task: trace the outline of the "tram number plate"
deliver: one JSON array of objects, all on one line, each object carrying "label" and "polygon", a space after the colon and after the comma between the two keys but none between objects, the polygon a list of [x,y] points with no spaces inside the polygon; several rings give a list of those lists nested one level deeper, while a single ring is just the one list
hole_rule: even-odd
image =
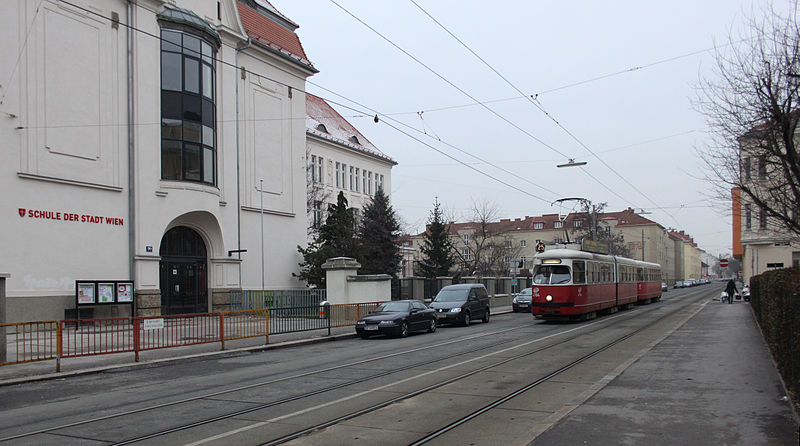
[{"label": "tram number plate", "polygon": [[378,327],[374,325],[370,326],[370,325],[366,326],[365,325],[365,330],[368,331],[377,331],[378,329]]}]

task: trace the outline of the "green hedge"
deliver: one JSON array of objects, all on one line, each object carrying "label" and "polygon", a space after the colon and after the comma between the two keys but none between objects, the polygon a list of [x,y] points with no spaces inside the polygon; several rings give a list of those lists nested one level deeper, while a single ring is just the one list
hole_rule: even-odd
[{"label": "green hedge", "polygon": [[769,271],[765,273],[751,278],[751,305],[764,337],[771,351],[786,384],[796,404],[800,395],[800,269],[793,268]]}]

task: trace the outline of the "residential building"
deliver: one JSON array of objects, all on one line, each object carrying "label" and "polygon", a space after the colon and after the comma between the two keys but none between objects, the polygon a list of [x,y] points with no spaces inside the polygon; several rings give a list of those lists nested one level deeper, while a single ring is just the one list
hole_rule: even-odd
[{"label": "residential building", "polygon": [[[779,223],[769,217],[767,211],[750,198],[739,188],[733,188],[732,193],[733,236],[734,256],[742,262],[742,277],[745,283],[749,283],[750,278],[771,269],[800,266],[800,240],[797,235],[789,232]],[[770,175],[782,176],[782,172],[772,172],[763,150],[758,149],[760,142],[760,134],[765,126],[760,126],[740,139],[740,182],[759,194],[764,190],[778,190],[769,179]],[[794,219],[800,218],[800,209],[795,202],[787,212],[787,216],[792,214]],[[763,193],[763,200],[770,201],[770,193]],[[773,203],[776,208],[782,205]]]},{"label": "residential building", "polygon": [[[682,275],[676,274],[676,239],[671,238],[663,226],[638,214],[629,208],[623,211],[599,213],[593,217],[585,213],[572,213],[561,217],[556,214],[545,214],[540,216],[501,220],[487,225],[494,246],[502,243],[506,250],[501,255],[504,261],[508,258],[506,274],[529,274],[532,266],[537,244],[542,243],[549,247],[580,241],[581,236],[588,233],[593,221],[597,224],[597,231],[610,231],[622,235],[625,247],[629,250],[631,258],[662,264],[662,280],[672,283],[676,280],[683,280]],[[471,260],[477,248],[474,238],[484,229],[476,222],[455,223],[451,221],[450,230],[452,241],[462,259],[466,257]],[[423,233],[411,237],[418,261],[420,257],[420,248]],[[696,256],[697,265],[690,268],[700,271],[699,256]],[[681,260],[684,253],[681,249]]]},{"label": "residential building", "polygon": [[76,281],[133,281],[135,302],[125,305],[95,305],[95,316],[127,314],[149,315],[209,311],[227,308],[229,289],[294,289],[304,285],[292,277],[300,258],[295,247],[306,242],[306,78],[316,73],[295,32],[298,26],[264,0],[174,1],[77,0],[70,2],[2,2],[1,58],[0,119],[0,188],[4,191],[0,200],[0,272],[10,273],[7,284],[7,321],[58,319],[77,304]]}]

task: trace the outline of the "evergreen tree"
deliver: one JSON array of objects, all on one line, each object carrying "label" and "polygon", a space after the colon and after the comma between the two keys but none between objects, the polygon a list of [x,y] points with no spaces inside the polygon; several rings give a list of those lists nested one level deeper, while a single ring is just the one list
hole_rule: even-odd
[{"label": "evergreen tree", "polygon": [[299,263],[301,273],[292,275],[305,281],[311,286],[321,288],[325,286],[325,272],[322,268],[322,264],[330,258],[337,257],[348,257],[357,258],[359,253],[354,213],[352,208],[348,208],[348,203],[342,192],[337,197],[337,205],[329,205],[325,222],[320,228],[318,234],[312,242],[305,248],[298,246],[298,251],[303,257],[303,262]]},{"label": "evergreen tree", "polygon": [[423,257],[419,265],[420,272],[424,277],[433,278],[441,276],[448,276],[455,262],[453,252],[454,248],[449,237],[449,229],[444,220],[438,199],[436,199],[428,221],[427,230],[423,236],[423,243],[420,249]]},{"label": "evergreen tree", "polygon": [[397,218],[382,188],[378,188],[371,201],[364,207],[362,220],[359,229],[360,254],[359,261],[363,267],[358,271],[362,274],[388,274],[396,278],[401,265],[402,257],[396,241],[400,234],[400,226]]}]

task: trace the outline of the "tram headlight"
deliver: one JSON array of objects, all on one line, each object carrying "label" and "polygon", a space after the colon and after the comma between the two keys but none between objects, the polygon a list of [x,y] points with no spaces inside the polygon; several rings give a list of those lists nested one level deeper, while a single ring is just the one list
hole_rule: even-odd
[{"label": "tram headlight", "polygon": [[552,295],[547,295],[545,298],[545,299],[547,302],[551,302],[553,299]]}]

